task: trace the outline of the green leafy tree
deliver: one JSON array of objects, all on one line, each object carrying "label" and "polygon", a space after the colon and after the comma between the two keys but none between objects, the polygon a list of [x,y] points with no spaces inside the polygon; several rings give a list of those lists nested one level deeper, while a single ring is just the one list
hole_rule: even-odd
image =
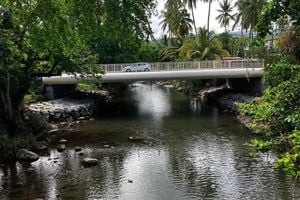
[{"label": "green leafy tree", "polygon": [[300,3],[299,1],[289,0],[270,0],[266,5],[263,10],[262,14],[259,19],[259,21],[257,25],[259,37],[264,37],[268,35],[266,34],[271,34],[272,29],[272,25],[273,23],[284,24],[290,24],[299,29],[300,25],[300,17],[299,13],[300,7]]},{"label": "green leafy tree", "polygon": [[22,113],[24,95],[28,92],[32,80],[36,77],[46,73],[50,74],[57,73],[64,71],[73,72],[82,72],[93,73],[98,72],[98,70],[83,64],[93,62],[94,58],[85,42],[89,37],[78,30],[78,23],[75,16],[72,1],[65,2],[64,0],[50,1],[51,0],[29,1],[18,1],[2,0],[0,6],[0,39],[0,93],[1,99],[0,103],[1,111],[0,115],[7,125],[10,133],[16,135],[18,122],[22,121]]}]

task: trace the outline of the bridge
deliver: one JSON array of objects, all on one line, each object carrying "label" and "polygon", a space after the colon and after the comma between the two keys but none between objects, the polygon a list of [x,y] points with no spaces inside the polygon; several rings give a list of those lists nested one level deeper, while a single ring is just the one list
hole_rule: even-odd
[{"label": "bridge", "polygon": [[[122,82],[145,81],[168,80],[204,79],[221,78],[249,78],[262,77],[263,73],[263,61],[255,59],[246,59],[242,60],[226,60],[204,61],[178,62],[167,62],[149,63],[151,66],[151,72],[121,72],[124,67],[133,65],[132,63],[116,64],[103,64],[99,66],[106,73],[97,75],[103,83]],[[72,85],[84,80],[95,80],[95,76],[83,76],[79,74],[76,75],[72,74],[64,74],[60,76],[44,77],[43,76],[42,81],[44,85]]]}]

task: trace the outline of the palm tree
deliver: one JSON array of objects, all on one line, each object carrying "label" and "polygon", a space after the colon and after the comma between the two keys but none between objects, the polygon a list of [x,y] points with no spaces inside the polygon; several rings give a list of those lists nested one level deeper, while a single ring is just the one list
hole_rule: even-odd
[{"label": "palm tree", "polygon": [[222,58],[223,57],[229,56],[229,55],[228,51],[224,50],[221,42],[217,39],[215,34],[213,33],[215,32],[209,32],[204,28],[200,28],[198,32],[198,36],[196,37],[192,37],[186,40],[180,48],[178,49],[179,53],[179,57],[186,60],[217,60]]},{"label": "palm tree", "polygon": [[253,40],[253,35],[254,29],[258,21],[259,16],[262,11],[263,8],[266,3],[266,0],[239,0],[235,3],[238,9],[238,13],[235,14],[235,23],[233,27],[234,29],[239,23],[240,25],[242,30],[244,30],[248,31],[249,29],[249,36],[250,42],[252,38]]},{"label": "palm tree", "polygon": [[219,22],[221,26],[221,27],[225,27],[225,32],[227,32],[227,28],[229,24],[230,20],[235,20],[234,16],[231,14],[233,10],[233,6],[231,6],[231,2],[230,2],[227,0],[223,0],[223,1],[219,3],[220,9],[216,10],[220,13],[216,18]]},{"label": "palm tree", "polygon": [[201,1],[210,3],[209,4],[208,14],[207,23],[207,30],[209,34],[210,28],[210,17],[211,9],[211,5],[214,0],[201,0]]},{"label": "palm tree", "polygon": [[197,0],[184,0],[184,2],[187,6],[188,4],[188,8],[191,9],[193,22],[195,33],[197,36],[197,31],[195,19],[194,12],[194,8],[196,8],[196,4]]},{"label": "palm tree", "polygon": [[162,12],[161,16],[163,19],[160,23],[164,32],[166,29],[170,34],[171,35],[175,35],[180,41],[182,43],[185,37],[189,34],[192,29],[192,25],[191,25],[193,21],[190,19],[190,15],[181,2],[176,3],[172,4],[167,4],[166,8]]}]

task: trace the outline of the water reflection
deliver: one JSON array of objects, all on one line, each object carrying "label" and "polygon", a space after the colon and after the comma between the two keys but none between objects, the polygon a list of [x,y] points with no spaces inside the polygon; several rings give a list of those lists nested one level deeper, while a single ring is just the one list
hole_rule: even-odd
[{"label": "water reflection", "polygon": [[[174,200],[211,199],[292,199],[292,194],[295,193],[295,199],[300,198],[299,184],[292,192],[292,178],[273,168],[273,159],[269,156],[263,156],[256,159],[249,157],[249,149],[243,144],[250,140],[250,134],[237,123],[233,116],[222,112],[215,108],[198,102],[174,91],[153,85],[137,83],[129,92],[127,96],[114,102],[111,107],[98,116],[96,121],[78,125],[79,131],[66,136],[70,141],[67,152],[59,153],[53,147],[50,152],[50,157],[43,157],[38,161],[29,166],[16,163],[0,168],[0,199],[32,199],[37,198],[50,199],[98,199],[161,200],[170,199]],[[73,151],[75,146],[84,146],[84,155],[97,158],[100,162],[98,166],[85,169],[80,164],[82,157]],[[145,142],[140,144],[127,141],[128,136],[137,133],[145,136]],[[114,148],[103,147],[105,144]]]}]

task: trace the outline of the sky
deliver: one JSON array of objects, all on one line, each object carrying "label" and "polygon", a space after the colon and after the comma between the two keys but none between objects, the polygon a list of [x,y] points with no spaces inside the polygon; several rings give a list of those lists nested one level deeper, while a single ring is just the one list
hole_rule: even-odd
[{"label": "sky", "polygon": [[[205,2],[198,1],[196,10],[194,11],[196,24],[197,28],[206,26],[207,22],[208,10],[208,3],[203,3]],[[158,1],[157,10],[158,16],[153,16],[151,19],[151,24],[154,34],[154,38],[158,38],[163,35],[163,33],[159,24],[162,19],[159,18],[159,16],[164,7],[166,0],[156,0]],[[218,33],[222,32],[226,29],[223,27],[221,28],[218,22],[215,18],[219,15],[217,11],[218,8],[219,10],[219,2],[215,0],[212,4],[211,8],[211,12],[210,29]],[[232,4],[236,4],[234,3],[238,0],[232,0]],[[236,11],[236,9],[234,9],[234,14]],[[189,13],[191,13],[190,11],[189,9]]]}]

